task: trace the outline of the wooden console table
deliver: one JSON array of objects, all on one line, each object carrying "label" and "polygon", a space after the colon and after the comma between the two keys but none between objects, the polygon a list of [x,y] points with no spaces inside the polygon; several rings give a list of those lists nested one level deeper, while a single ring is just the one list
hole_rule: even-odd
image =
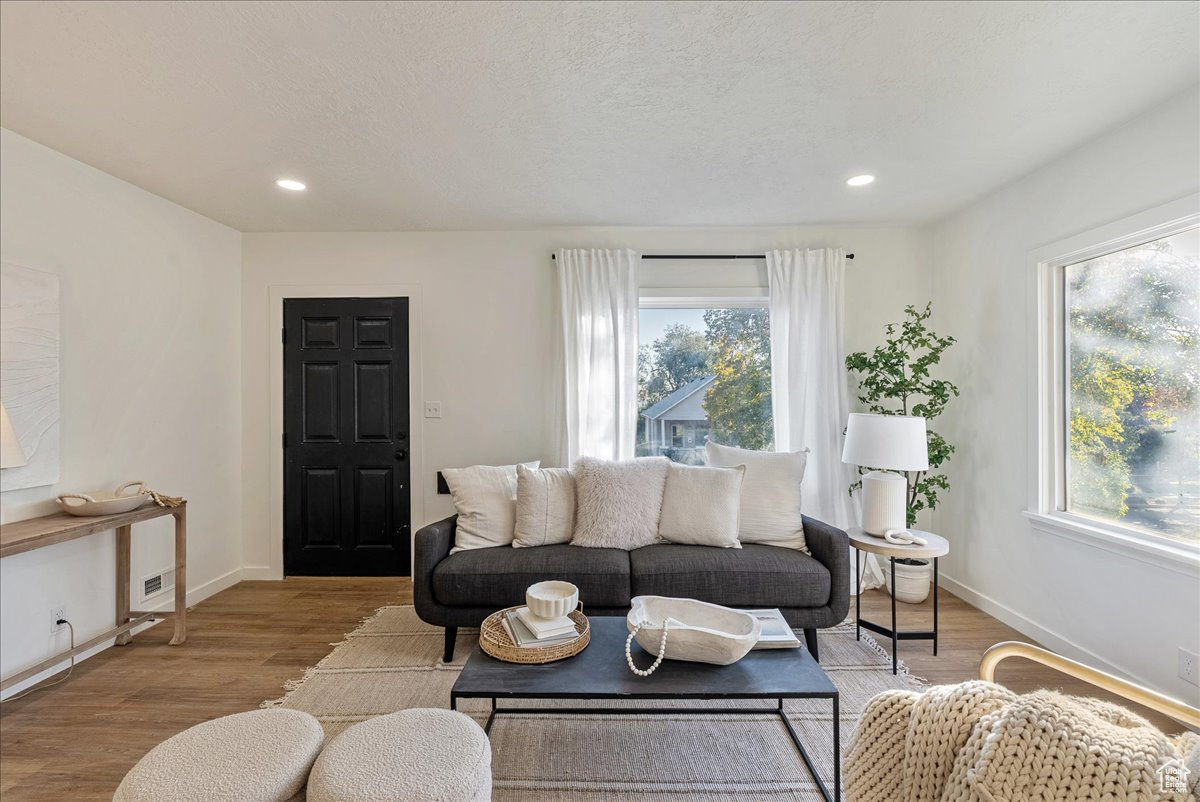
[{"label": "wooden console table", "polygon": [[[80,517],[62,513],[0,525],[0,558],[6,557],[65,542],[108,530],[116,531],[116,626],[84,642],[0,681],[1,691],[114,637],[117,645],[126,645],[131,639],[131,630],[151,619],[174,618],[174,633],[169,645],[181,645],[186,639],[186,502],[177,507],[160,507],[152,503],[130,512],[115,515]],[[130,611],[131,535],[133,524],[169,515],[175,518],[175,604],[173,612]]]}]

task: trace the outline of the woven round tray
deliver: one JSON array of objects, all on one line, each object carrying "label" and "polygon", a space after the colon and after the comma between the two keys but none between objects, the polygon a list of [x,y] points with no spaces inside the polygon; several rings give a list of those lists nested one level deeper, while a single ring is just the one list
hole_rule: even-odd
[{"label": "woven round tray", "polygon": [[504,609],[490,615],[485,619],[480,628],[480,645],[484,652],[499,660],[513,663],[528,664],[541,664],[569,658],[581,652],[590,643],[590,623],[580,608],[568,614],[575,624],[578,635],[574,640],[545,647],[521,647],[514,644],[501,622],[503,616],[507,613],[521,608],[517,606]]}]

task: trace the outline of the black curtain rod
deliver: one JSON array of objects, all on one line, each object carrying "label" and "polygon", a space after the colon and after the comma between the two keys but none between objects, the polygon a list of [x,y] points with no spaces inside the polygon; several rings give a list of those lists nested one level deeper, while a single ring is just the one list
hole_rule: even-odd
[{"label": "black curtain rod", "polygon": [[[640,258],[647,260],[742,260],[765,259],[766,254],[642,254]],[[846,254],[846,259],[853,260],[856,256],[852,253]],[[556,255],[552,253],[551,258],[556,260]]]}]

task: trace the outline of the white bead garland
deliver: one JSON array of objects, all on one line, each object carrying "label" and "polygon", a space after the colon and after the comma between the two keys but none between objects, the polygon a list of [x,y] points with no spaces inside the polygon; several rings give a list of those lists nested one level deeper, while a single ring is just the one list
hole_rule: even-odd
[{"label": "white bead garland", "polygon": [[671,619],[667,618],[664,622],[657,658],[649,668],[644,670],[636,667],[631,656],[631,645],[637,634],[646,622],[638,623],[628,637],[625,646],[625,655],[629,669],[636,675],[644,677],[650,676],[660,665],[664,659],[667,641],[668,630]]}]

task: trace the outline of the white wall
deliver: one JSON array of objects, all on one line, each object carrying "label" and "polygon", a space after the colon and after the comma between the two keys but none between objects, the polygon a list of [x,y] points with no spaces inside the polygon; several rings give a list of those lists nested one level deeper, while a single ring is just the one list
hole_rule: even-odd
[{"label": "white wall", "polygon": [[[6,492],[0,498],[0,514],[5,522],[53,512],[56,494],[114,487],[124,479],[144,479],[155,489],[189,498],[188,582],[193,603],[239,579],[241,562],[240,233],[5,130],[0,133],[0,252],[4,260],[59,274],[61,289],[61,480],[57,485]],[[63,604],[80,641],[114,625],[115,537],[107,533],[0,560],[0,673],[7,676],[66,647],[66,635],[51,636],[49,609]],[[143,575],[174,565],[170,517],[134,526],[132,556],[134,583]]]},{"label": "white wall", "polygon": [[1198,191],[1200,171],[1197,143],[1200,126],[1196,90],[1104,135],[955,214],[934,228],[933,288],[937,330],[960,340],[948,353],[948,370],[964,395],[950,406],[941,429],[958,448],[950,467],[952,489],[934,515],[934,527],[954,544],[943,571],[953,579],[949,586],[984,609],[1062,652],[1105,662],[1124,673],[1196,703],[1200,690],[1177,678],[1176,649],[1181,646],[1200,652],[1200,580],[1185,568],[1173,570],[1031,529],[1023,515],[1033,460],[1026,437],[1033,361],[1027,333],[1036,323],[1029,251]]},{"label": "white wall", "polygon": [[[434,475],[438,468],[539,458],[554,461],[556,437],[551,314],[555,304],[551,253],[560,246],[628,246],[645,252],[752,253],[775,247],[844,247],[857,255],[847,268],[847,348],[861,348],[877,343],[883,322],[898,318],[905,303],[922,303],[929,298],[927,239],[920,230],[862,226],[817,226],[790,228],[620,229],[571,229],[495,232],[248,234],[243,236],[243,330],[245,554],[246,576],[279,576],[280,533],[277,511],[272,519],[270,454],[279,448],[278,434],[271,431],[270,353],[281,348],[279,332],[272,326],[272,288],[329,285],[415,284],[420,297],[414,301],[420,371],[412,392],[419,408],[421,399],[442,401],[442,419],[416,419],[412,433],[414,525],[418,526],[453,512],[449,497],[436,495]],[[642,283],[654,286],[765,286],[765,266],[753,263],[715,265],[691,263],[648,267]]]}]

